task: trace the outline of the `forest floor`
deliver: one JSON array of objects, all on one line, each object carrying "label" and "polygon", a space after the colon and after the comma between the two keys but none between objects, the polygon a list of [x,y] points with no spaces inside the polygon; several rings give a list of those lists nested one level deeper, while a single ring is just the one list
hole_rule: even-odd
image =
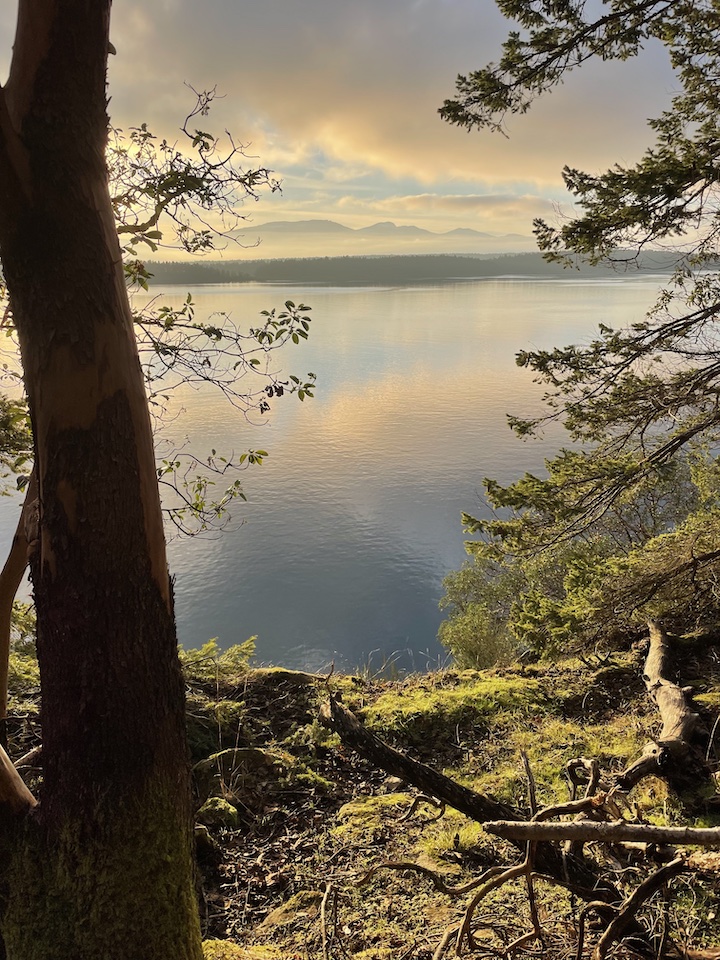
[{"label": "forest floor", "polygon": [[[186,658],[189,737],[195,766],[198,813],[199,894],[207,960],[432,960],[447,929],[459,923],[473,894],[449,895],[438,890],[428,874],[382,865],[412,862],[460,887],[490,867],[518,862],[517,849],[484,833],[482,826],[448,807],[443,813],[425,801],[406,819],[418,791],[368,764],[318,721],[319,709],[331,690],[381,739],[475,790],[529,811],[528,780],[521,756],[526,754],[541,806],[569,799],[564,764],[579,756],[596,758],[607,775],[621,771],[657,731],[660,723],[642,682],[642,653],[634,651],[609,656],[510,666],[485,672],[449,670],[397,680],[347,676],[320,678],[280,669],[243,669],[224,657]],[[674,944],[701,949],[720,945],[720,883],[713,876],[679,876],[670,894],[647,904],[648,923],[666,923]],[[506,957],[508,944],[531,929],[524,881],[519,880],[489,894],[474,916],[480,957]],[[629,796],[635,818],[648,823],[714,826],[720,822],[713,788],[690,800],[672,795],[662,780],[646,779]],[[526,945],[525,954],[562,959],[576,956],[581,904],[557,887],[537,884],[543,943]],[[695,686],[695,701],[709,732],[720,709],[720,646],[688,646],[680,658],[683,682]],[[35,742],[37,731],[35,672],[23,657],[13,657],[11,749],[17,757]],[[620,861],[604,865],[625,883],[641,878],[641,868]],[[586,936],[586,955],[593,949],[592,930]]]}]

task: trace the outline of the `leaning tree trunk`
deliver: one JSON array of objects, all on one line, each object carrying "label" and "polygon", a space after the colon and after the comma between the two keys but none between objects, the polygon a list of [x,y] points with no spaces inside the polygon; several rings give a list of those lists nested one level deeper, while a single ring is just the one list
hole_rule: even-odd
[{"label": "leaning tree trunk", "polygon": [[108,189],[104,155],[107,125],[105,85],[110,0],[20,0],[16,41],[9,80],[0,94],[0,254],[19,336],[34,436],[39,495],[39,528],[28,536],[38,627],[38,654],[42,684],[43,780],[39,804],[28,815],[11,819],[0,805],[3,916],[0,924],[10,960],[44,960],[48,958],[200,960],[201,952],[192,870],[189,778],[185,738],[183,685],[177,657],[171,586],[167,571],[151,431]]}]

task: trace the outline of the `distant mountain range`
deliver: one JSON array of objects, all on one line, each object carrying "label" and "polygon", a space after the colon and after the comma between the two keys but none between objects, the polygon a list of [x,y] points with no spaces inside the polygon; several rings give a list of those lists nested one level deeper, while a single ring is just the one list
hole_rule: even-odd
[{"label": "distant mountain range", "polygon": [[[414,225],[397,225],[390,221],[383,221],[364,228],[352,228],[330,220],[301,220],[297,221],[273,221],[248,228],[261,234],[266,233],[306,234],[329,233],[366,236],[433,236],[460,236],[498,239],[498,235],[479,231],[469,228],[457,228],[450,231],[437,233]],[[510,236],[523,239],[532,245],[533,241],[531,237],[521,237],[517,233]]]},{"label": "distant mountain range", "polygon": [[579,265],[573,270],[565,270],[556,264],[546,262],[538,252],[496,256],[444,255],[365,256],[314,257],[259,260],[169,262],[148,262],[154,283],[192,285],[234,282],[360,284],[398,285],[408,283],[501,278],[509,277],[570,280],[578,278],[623,277],[645,274],[667,274],[675,268],[678,258],[668,253],[648,253],[640,264],[630,259],[625,267]]},{"label": "distant mountain range", "polygon": [[308,219],[293,221],[273,221],[265,223],[245,225],[235,233],[235,239],[248,246],[248,259],[290,258],[341,255],[398,255],[415,253],[430,254],[467,254],[486,255],[533,250],[535,245],[533,237],[516,234],[501,235],[468,228],[458,228],[441,234],[415,225],[398,225],[389,221],[379,222],[368,227],[352,228],[331,220]]}]

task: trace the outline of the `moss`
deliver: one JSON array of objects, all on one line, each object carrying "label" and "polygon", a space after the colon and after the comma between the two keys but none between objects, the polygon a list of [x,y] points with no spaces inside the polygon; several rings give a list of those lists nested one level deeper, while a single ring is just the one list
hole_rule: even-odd
[{"label": "moss", "polygon": [[269,914],[260,926],[265,929],[291,924],[300,919],[305,925],[308,919],[317,916],[324,895],[317,891],[309,891],[305,890],[297,893],[286,902]]},{"label": "moss", "polygon": [[221,827],[229,829],[236,829],[239,825],[239,817],[237,809],[227,801],[219,797],[212,797],[205,802],[196,815],[197,822],[209,827]]},{"label": "moss", "polygon": [[243,948],[230,941],[214,939],[203,941],[203,960],[288,960],[287,957],[274,948],[270,947],[257,946],[250,948]]},{"label": "moss", "polygon": [[365,722],[369,728],[384,735],[397,735],[413,743],[428,745],[457,733],[457,726],[486,726],[508,713],[527,716],[538,711],[548,709],[540,682],[523,676],[504,676],[498,673],[482,674],[475,671],[467,671],[460,674],[436,675],[401,686],[380,696],[365,712]]},{"label": "moss", "polygon": [[410,806],[412,799],[407,793],[394,793],[385,795],[361,797],[344,804],[337,814],[337,824],[332,830],[332,835],[342,843],[352,843],[365,844],[371,842],[389,823],[394,825]]},{"label": "moss", "polygon": [[442,818],[424,829],[420,847],[425,854],[437,862],[444,859],[449,851],[455,851],[460,854],[464,854],[482,843],[485,835],[480,824],[475,823],[453,810],[448,809]]},{"label": "moss", "polygon": [[179,814],[177,797],[171,789],[165,794],[158,788],[150,795],[138,798],[133,806],[121,810],[114,797],[96,809],[91,827],[85,815],[44,826],[37,817],[26,817],[13,840],[6,876],[7,906],[1,927],[9,956],[32,960],[46,960],[53,957],[71,957],[75,960],[125,960],[129,957],[141,957],[145,960],[201,960],[202,954],[190,845],[191,838]]},{"label": "moss", "polygon": [[700,705],[714,712],[720,712],[720,691],[708,691],[710,692],[696,693],[693,699]]}]

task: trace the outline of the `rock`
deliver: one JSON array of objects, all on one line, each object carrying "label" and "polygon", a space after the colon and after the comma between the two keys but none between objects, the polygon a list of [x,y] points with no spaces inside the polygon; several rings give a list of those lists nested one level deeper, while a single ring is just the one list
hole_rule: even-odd
[{"label": "rock", "polygon": [[196,818],[198,822],[209,827],[224,827],[230,829],[237,829],[239,822],[239,818],[237,809],[227,801],[218,797],[213,797],[206,801],[197,813]]}]

